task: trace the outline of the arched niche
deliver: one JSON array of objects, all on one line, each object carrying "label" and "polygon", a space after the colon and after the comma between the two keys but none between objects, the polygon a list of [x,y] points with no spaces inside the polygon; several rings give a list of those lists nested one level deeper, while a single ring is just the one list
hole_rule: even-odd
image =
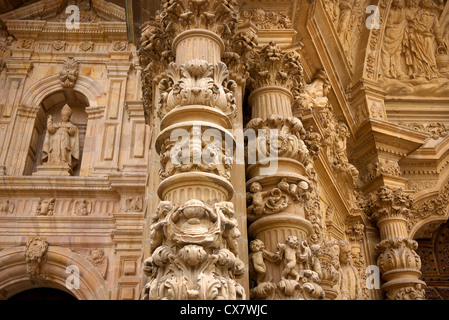
[{"label": "arched niche", "polygon": [[43,164],[43,147],[47,131],[47,119],[50,114],[53,118],[54,123],[61,122],[61,110],[66,104],[70,106],[72,110],[71,122],[79,129],[79,136],[80,158],[73,168],[73,176],[78,176],[80,171],[87,125],[87,114],[85,110],[89,105],[89,100],[81,93],[73,89],[65,89],[52,93],[43,99],[37,112],[32,138],[27,158],[25,171],[25,175],[31,175],[35,172],[37,168]]},{"label": "arched niche", "polygon": [[426,299],[431,300],[449,300],[449,221],[439,226],[432,234],[428,234],[428,238],[417,239],[419,245],[417,252],[421,259],[422,267],[421,266],[422,280],[426,282],[427,286],[426,291]]},{"label": "arched niche", "polygon": [[8,299],[10,301],[37,301],[35,300],[44,301],[72,301],[77,300],[76,297],[62,289],[50,288],[38,288],[26,290],[19,293],[13,296]]},{"label": "arched niche", "polygon": [[[70,294],[79,300],[109,300],[109,294],[106,282],[96,267],[84,257],[68,249],[50,245],[43,259],[44,263],[42,267],[46,277],[30,279],[27,273],[27,263],[25,257],[25,247],[19,247],[10,248],[0,251],[0,300],[4,299],[6,300],[22,292],[33,289],[42,288],[51,288],[64,291]],[[78,267],[80,278],[79,289],[69,289],[66,285],[67,278],[71,273],[67,272],[68,268],[74,266]]]}]

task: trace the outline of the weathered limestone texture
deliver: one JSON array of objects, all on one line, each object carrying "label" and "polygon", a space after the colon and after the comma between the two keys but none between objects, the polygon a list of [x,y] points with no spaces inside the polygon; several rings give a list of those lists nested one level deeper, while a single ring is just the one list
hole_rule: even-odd
[{"label": "weathered limestone texture", "polygon": [[55,288],[78,299],[149,300],[398,300],[449,299],[449,251],[448,247],[449,189],[449,0],[65,0],[15,1],[0,1],[0,300],[38,288]]}]

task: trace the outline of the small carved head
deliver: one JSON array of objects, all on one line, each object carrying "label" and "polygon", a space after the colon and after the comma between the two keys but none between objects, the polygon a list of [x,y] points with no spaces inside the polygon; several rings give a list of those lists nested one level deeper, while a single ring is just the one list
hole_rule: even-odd
[{"label": "small carved head", "polygon": [[261,240],[257,239],[252,241],[251,241],[250,245],[250,249],[252,253],[256,253],[266,248],[265,247],[264,243]]},{"label": "small carved head", "polygon": [[262,187],[260,183],[256,182],[252,183],[250,187],[250,191],[253,193],[261,192],[262,191]]},{"label": "small carved head", "polygon": [[352,248],[350,244],[346,241],[339,241],[340,251],[339,259],[341,264],[349,264],[351,260],[352,250]]},{"label": "small carved head", "polygon": [[289,247],[294,248],[298,248],[299,244],[300,246],[300,241],[298,237],[294,236],[290,236],[286,239],[286,243]]},{"label": "small carved head", "polygon": [[72,110],[67,104],[62,108],[61,113],[61,117],[64,122],[69,122],[72,114]]}]

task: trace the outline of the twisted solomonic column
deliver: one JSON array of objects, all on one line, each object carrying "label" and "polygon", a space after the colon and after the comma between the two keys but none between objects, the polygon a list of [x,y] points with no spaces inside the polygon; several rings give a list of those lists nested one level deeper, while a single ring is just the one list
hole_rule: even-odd
[{"label": "twisted solomonic column", "polygon": [[238,256],[237,243],[240,233],[231,199],[235,193],[230,178],[235,141],[231,131],[236,111],[235,92],[237,85],[230,79],[227,65],[221,62],[226,43],[237,30],[238,14],[236,1],[222,0],[199,1],[183,0],[163,0],[163,9],[154,21],[149,22],[143,33],[141,53],[141,60],[146,67],[143,73],[144,95],[147,113],[157,114],[160,121],[160,132],[156,140],[155,148],[160,156],[160,184],[158,188],[158,196],[162,201],[153,217],[150,229],[150,255],[144,263],[144,271],[149,277],[143,293],[143,299],[200,300],[246,299],[245,289],[235,280],[243,275],[245,266]]},{"label": "twisted solomonic column", "polygon": [[302,67],[299,54],[297,50],[283,51],[276,43],[272,42],[258,52],[254,52],[250,67],[250,91],[249,102],[252,112],[252,119],[245,128],[248,137],[247,158],[247,189],[249,234],[253,240],[250,245],[250,275],[253,281],[251,299],[324,299],[324,291],[318,284],[322,275],[319,257],[323,234],[316,176],[312,163],[313,157],[308,147],[314,143],[300,121],[292,115],[292,105],[299,95],[298,91],[302,80]]},{"label": "twisted solomonic column", "polygon": [[383,186],[376,192],[370,194],[365,200],[363,205],[366,212],[377,225],[380,230],[381,241],[375,248],[380,254],[377,262],[385,282],[382,288],[386,293],[388,299],[393,300],[421,300],[425,299],[425,291],[426,283],[420,280],[421,274],[421,261],[419,256],[415,251],[418,247],[418,243],[414,240],[409,238],[407,227],[407,221],[411,218],[413,201],[411,196],[405,194],[402,189],[394,189],[387,186]]}]

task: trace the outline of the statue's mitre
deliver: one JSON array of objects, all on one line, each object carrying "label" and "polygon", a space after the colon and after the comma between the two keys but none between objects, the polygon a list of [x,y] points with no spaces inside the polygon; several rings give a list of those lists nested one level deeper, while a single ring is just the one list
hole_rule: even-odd
[{"label": "statue's mitre", "polygon": [[71,117],[72,113],[72,109],[67,104],[62,108],[61,113],[61,115],[70,115]]}]

